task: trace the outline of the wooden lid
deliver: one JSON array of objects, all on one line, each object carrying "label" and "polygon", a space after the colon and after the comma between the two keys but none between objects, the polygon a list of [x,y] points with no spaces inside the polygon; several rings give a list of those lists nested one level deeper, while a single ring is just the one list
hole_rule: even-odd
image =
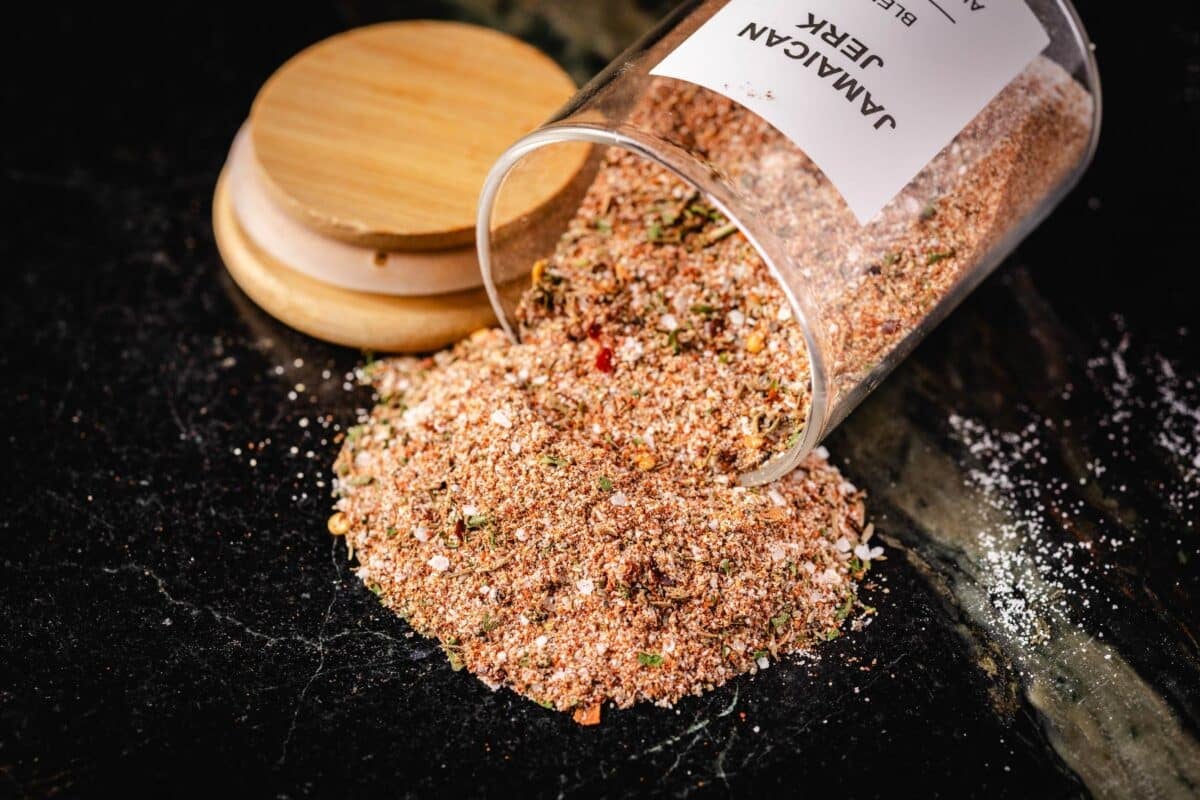
[{"label": "wooden lid", "polygon": [[[473,242],[477,198],[489,168],[508,146],[543,122],[575,93],[574,81],[551,60],[531,46],[500,32],[461,23],[407,20],[356,29],[315,44],[285,63],[260,90],[251,112],[251,132],[265,182],[284,209],[309,227],[352,244],[386,250],[422,250],[459,246]],[[512,219],[532,211],[555,195],[582,164],[587,150],[561,148],[561,183],[543,183],[506,206]]]},{"label": "wooden lid", "polygon": [[216,242],[224,263],[236,283],[255,303],[282,322],[315,337],[338,344],[383,352],[423,353],[441,348],[495,322],[494,312],[483,288],[427,297],[401,297],[352,291],[321,282],[288,268],[261,250],[247,237],[235,218],[229,191],[228,175],[221,173],[213,200],[213,225]]}]

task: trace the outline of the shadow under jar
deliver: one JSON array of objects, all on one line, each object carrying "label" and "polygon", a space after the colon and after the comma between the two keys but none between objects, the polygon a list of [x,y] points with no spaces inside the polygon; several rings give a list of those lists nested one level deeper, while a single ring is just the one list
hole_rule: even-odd
[{"label": "shadow under jar", "polygon": [[[803,333],[802,361],[809,388],[806,422],[780,451],[740,477],[744,485],[764,484],[789,472],[1052,210],[1077,181],[1095,153],[1100,121],[1100,86],[1092,49],[1074,8],[1064,0],[1004,0],[991,17],[971,18],[973,3],[913,2],[914,12],[887,0],[853,5],[836,0],[701,0],[685,3],[593,80],[553,119],[512,146],[495,165],[482,189],[476,235],[485,285],[504,329],[515,342],[520,334],[515,315],[532,266],[554,250],[611,148],[621,148],[658,164],[689,185],[747,238],[779,284]],[[527,195],[530,183],[562,183],[556,148],[590,148],[585,166],[551,205],[521,216],[506,210],[506,197]]]}]

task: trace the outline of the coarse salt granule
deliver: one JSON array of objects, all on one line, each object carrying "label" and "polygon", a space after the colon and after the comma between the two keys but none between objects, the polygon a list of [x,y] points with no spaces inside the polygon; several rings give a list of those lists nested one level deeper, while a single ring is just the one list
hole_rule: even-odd
[{"label": "coarse salt granule", "polygon": [[444,555],[439,554],[430,558],[427,562],[431,569],[439,573],[444,572],[450,567],[450,560]]}]

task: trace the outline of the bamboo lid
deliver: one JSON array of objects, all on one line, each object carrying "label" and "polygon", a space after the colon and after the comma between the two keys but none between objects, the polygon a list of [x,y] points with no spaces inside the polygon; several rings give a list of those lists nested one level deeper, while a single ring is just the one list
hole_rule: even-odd
[{"label": "bamboo lid", "polygon": [[218,249],[233,280],[257,305],[287,325],[315,337],[338,344],[384,352],[420,353],[441,348],[495,322],[491,305],[483,288],[425,297],[403,297],[354,291],[317,281],[278,262],[247,237],[235,217],[227,174],[221,173],[213,200],[213,228]]},{"label": "bamboo lid", "polygon": [[[574,81],[543,53],[505,34],[461,23],[407,20],[356,29],[315,44],[288,61],[270,78],[253,103],[250,126],[264,182],[283,209],[308,227],[345,242],[383,250],[431,250],[473,243],[476,202],[488,169],[508,146],[545,120],[575,93]],[[530,212],[554,197],[582,165],[587,149],[560,148],[562,164],[547,172],[554,176],[508,207],[509,220]]]}]

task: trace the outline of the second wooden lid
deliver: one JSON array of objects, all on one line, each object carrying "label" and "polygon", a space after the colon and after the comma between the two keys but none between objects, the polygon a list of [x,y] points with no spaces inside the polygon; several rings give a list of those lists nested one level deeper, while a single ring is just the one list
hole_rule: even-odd
[{"label": "second wooden lid", "polygon": [[[431,250],[472,243],[477,199],[488,170],[507,146],[542,123],[576,91],[571,78],[544,54],[514,38],[488,29],[453,22],[406,21],[359,28],[317,43],[291,59],[273,75],[259,93],[252,108],[250,126],[264,181],[282,207],[308,227],[346,242],[383,250]],[[544,183],[509,207],[512,218],[532,211],[561,191],[563,185]],[[587,150],[561,148],[562,165],[553,171],[565,184],[582,164]]]}]

